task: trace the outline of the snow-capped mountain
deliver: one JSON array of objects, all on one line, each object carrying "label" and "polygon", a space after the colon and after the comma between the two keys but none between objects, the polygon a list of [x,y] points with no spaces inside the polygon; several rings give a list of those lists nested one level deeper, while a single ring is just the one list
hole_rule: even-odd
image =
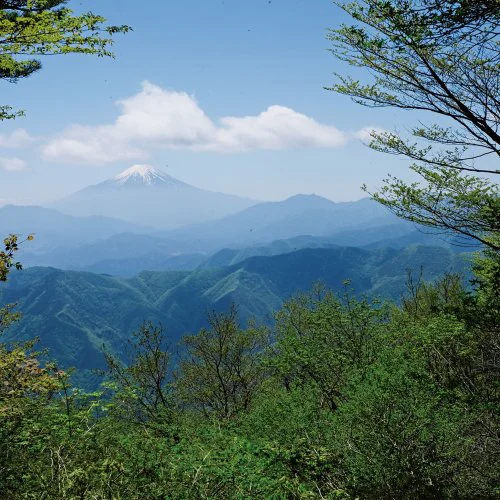
[{"label": "snow-capped mountain", "polygon": [[202,222],[226,216],[247,208],[257,203],[256,201],[226,194],[203,190],[185,183],[149,165],[133,165],[112,178],[98,184],[87,187],[53,204],[52,207],[71,215],[102,215],[119,218],[132,223],[164,229],[171,229],[195,223]]},{"label": "snow-capped mountain", "polygon": [[184,189],[192,187],[160,171],[149,165],[135,165],[123,171],[113,178],[104,182],[107,184],[119,186],[131,186],[135,187],[140,186],[160,186],[171,189]]}]

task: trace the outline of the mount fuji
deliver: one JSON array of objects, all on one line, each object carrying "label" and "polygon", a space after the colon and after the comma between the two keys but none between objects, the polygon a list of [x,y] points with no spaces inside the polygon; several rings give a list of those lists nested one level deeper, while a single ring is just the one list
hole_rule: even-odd
[{"label": "mount fuji", "polygon": [[185,183],[149,165],[134,165],[112,178],[98,184],[87,187],[55,203],[51,207],[67,214],[79,216],[98,215],[118,218],[128,222],[158,229],[172,229],[191,224],[209,221],[238,212],[256,204],[256,201],[231,195],[200,189]]}]

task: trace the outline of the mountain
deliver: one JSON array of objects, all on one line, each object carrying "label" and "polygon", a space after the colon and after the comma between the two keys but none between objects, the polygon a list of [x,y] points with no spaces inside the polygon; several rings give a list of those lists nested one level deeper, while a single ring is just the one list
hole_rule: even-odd
[{"label": "mountain", "polygon": [[319,236],[301,235],[286,239],[277,240],[262,246],[253,246],[242,248],[225,248],[218,251],[203,261],[199,268],[209,268],[229,266],[255,256],[271,256],[289,253],[308,248],[329,248],[349,246],[372,248],[390,248],[401,249],[413,245],[446,246],[456,251],[464,251],[463,248],[451,246],[448,241],[438,237],[413,230],[413,226],[402,222],[398,222],[393,224],[369,227],[353,230],[341,230],[328,236]]},{"label": "mountain", "polygon": [[76,217],[67,215],[53,209],[49,209],[37,206],[22,206],[6,205],[0,209],[0,235],[6,235],[12,233],[24,235],[35,233],[35,239],[23,248],[23,252],[51,252],[60,246],[73,247],[108,238],[119,233],[127,232],[142,233],[148,231],[147,228],[117,219],[100,216]]},{"label": "mountain", "polygon": [[[64,215],[57,211],[35,207],[5,207],[0,214],[0,222],[5,221],[4,232],[37,232],[35,242],[24,246],[20,257],[26,266],[55,266],[62,269],[91,271],[130,278],[143,270],[192,270],[198,266],[206,268],[232,265],[253,256],[269,256],[291,252],[304,248],[319,248],[337,246],[371,246],[375,248],[390,246],[401,248],[410,244],[445,244],[437,238],[420,234],[409,236],[415,232],[413,225],[398,220],[382,206],[368,199],[352,202],[336,203],[316,195],[295,195],[283,201],[260,203],[223,218],[165,231],[155,231],[117,219],[95,216],[79,217]],[[129,212],[136,218],[146,202],[140,201],[146,196],[152,203],[157,195],[167,196],[171,202],[176,195],[184,197],[182,203],[169,204],[171,210],[176,211],[190,197],[185,193],[202,192],[147,166],[135,166],[123,172],[115,178],[85,189],[79,195],[97,193],[109,200],[108,210],[115,210],[117,205],[112,203],[113,196],[119,197],[123,203],[128,199]]]},{"label": "mountain", "polygon": [[83,270],[94,273],[102,273],[120,277],[130,278],[145,270],[156,271],[176,271],[193,270],[199,267],[207,259],[206,255],[198,254],[187,254],[168,256],[152,253],[139,257],[135,256],[126,258],[117,259],[112,258],[100,260],[85,266],[68,266],[67,269]]},{"label": "mountain", "polygon": [[256,201],[231,195],[208,191],[197,188],[176,179],[148,165],[134,165],[113,178],[92,186],[87,187],[55,203],[52,207],[71,215],[102,215],[119,218],[135,224],[151,226],[161,229],[170,229],[214,219],[239,211],[254,205]]},{"label": "mountain", "polygon": [[131,279],[126,279],[84,272],[64,271],[52,268],[32,268],[13,273],[7,282],[0,287],[0,303],[17,303],[23,314],[21,321],[7,332],[7,339],[24,339],[39,336],[42,347],[49,347],[52,355],[64,366],[74,365],[81,370],[102,366],[101,347],[103,343],[119,354],[124,343],[134,329],[144,320],[162,321],[174,344],[185,332],[193,332],[206,325],[206,313],[211,310],[225,310],[232,302],[239,303],[242,321],[252,317],[268,322],[286,298],[298,291],[310,289],[313,283],[319,280],[334,289],[341,290],[343,279],[351,279],[355,292],[398,300],[404,291],[408,268],[418,274],[422,265],[424,279],[433,280],[447,271],[467,271],[467,258],[446,248],[417,246],[402,250],[388,249],[371,251],[350,247],[310,249],[269,257],[252,257],[229,267],[171,272],[143,272]]},{"label": "mountain", "polygon": [[[99,266],[101,262],[106,262],[113,267],[123,260],[129,263],[134,269],[139,268],[132,275],[141,270],[148,269],[145,262],[163,261],[175,255],[178,244],[167,239],[158,237],[151,234],[142,234],[123,232],[103,240],[93,241],[73,247],[59,247],[45,253],[40,253],[36,257],[30,256],[29,265],[46,266],[56,266],[61,269],[88,270],[93,266]],[[112,272],[101,265],[99,272]],[[20,257],[24,261],[24,247]],[[125,275],[130,275],[128,269]]]},{"label": "mountain", "polygon": [[[398,221],[381,206],[367,199],[345,203],[336,203],[315,195],[297,195],[283,201],[258,204],[226,217],[172,230],[152,232],[115,219],[114,229],[108,237],[100,238],[101,232],[96,230],[95,235],[87,229],[77,232],[72,229],[81,226],[83,218],[73,218],[66,216],[69,222],[60,225],[57,219],[51,224],[43,224],[38,231],[38,220],[32,217],[28,226],[29,230],[50,234],[45,240],[50,241],[51,245],[46,252],[31,244],[23,249],[29,252],[28,256],[21,255],[26,265],[53,266],[64,269],[87,270],[126,276],[131,276],[142,270],[157,270],[192,269],[216,252],[225,248],[236,249],[241,255],[236,261],[255,255],[272,255],[307,247],[320,247],[334,244],[360,246],[378,241],[382,235],[395,237],[406,233],[413,228]],[[118,196],[128,194],[135,198],[135,205],[142,206],[141,197],[148,193],[166,192],[185,193],[190,187],[148,167],[137,166],[119,175],[114,179],[83,191],[111,192]],[[13,217],[10,228],[26,227]],[[328,238],[328,243],[312,240],[316,238]],[[302,238],[302,242],[294,241],[284,242],[296,238]],[[198,257],[185,259],[179,257],[188,255]],[[70,226],[70,231],[63,230],[60,238],[61,229]],[[84,220],[90,221],[98,219],[94,216]],[[271,244],[275,247],[271,249],[262,248]],[[339,238],[334,237],[341,232],[346,233]],[[37,248],[36,255],[29,251]],[[247,247],[249,252],[240,252]],[[52,237],[58,231],[58,237]]]},{"label": "mountain", "polygon": [[[353,230],[341,230],[328,236],[301,235],[290,238],[277,240],[267,243],[239,248],[236,242],[232,246],[211,252],[200,253],[205,249],[199,240],[194,242],[188,237],[177,236],[177,239],[148,234],[121,233],[106,239],[73,248],[58,248],[44,254],[21,256],[29,265],[46,266],[56,266],[62,269],[87,271],[125,277],[132,277],[144,270],[158,271],[203,269],[230,266],[254,256],[271,256],[293,252],[305,248],[329,248],[341,246],[354,246],[370,248],[385,248],[390,247],[399,249],[414,245],[445,246],[457,252],[465,251],[463,247],[453,245],[441,235],[429,234],[414,230],[413,225],[399,222],[393,224],[369,227]],[[196,247],[199,253],[189,253]]]},{"label": "mountain", "polygon": [[206,259],[199,265],[199,269],[207,269],[234,265],[252,257],[267,257],[285,254],[308,248],[331,248],[340,246],[334,242],[336,237],[327,237],[302,235],[287,239],[276,240],[266,245],[260,246],[246,247],[242,249],[228,248],[221,249]]},{"label": "mountain", "polygon": [[228,246],[246,247],[260,245],[280,239],[286,239],[301,235],[318,236],[328,236],[341,230],[354,230],[358,232],[377,226],[392,224],[397,221],[396,217],[380,204],[368,199],[351,202],[336,203],[316,195],[296,195],[283,201],[261,203],[229,216],[217,220],[160,233],[164,237],[185,242],[191,241],[190,251],[194,252],[213,251]]},{"label": "mountain", "polygon": [[475,240],[464,236],[459,236],[447,234],[427,228],[420,229],[415,229],[398,235],[387,233],[385,238],[373,241],[366,244],[366,248],[373,249],[378,248],[389,247],[399,249],[414,245],[419,245],[444,246],[456,252],[473,251],[478,251],[482,245]]}]

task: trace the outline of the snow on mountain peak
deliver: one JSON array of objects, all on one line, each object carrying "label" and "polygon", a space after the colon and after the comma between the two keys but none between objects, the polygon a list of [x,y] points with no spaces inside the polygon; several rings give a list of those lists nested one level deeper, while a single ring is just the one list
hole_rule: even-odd
[{"label": "snow on mountain peak", "polygon": [[118,184],[123,184],[131,182],[149,185],[161,183],[167,181],[168,177],[163,174],[150,165],[138,164],[128,168],[116,176],[114,179]]}]

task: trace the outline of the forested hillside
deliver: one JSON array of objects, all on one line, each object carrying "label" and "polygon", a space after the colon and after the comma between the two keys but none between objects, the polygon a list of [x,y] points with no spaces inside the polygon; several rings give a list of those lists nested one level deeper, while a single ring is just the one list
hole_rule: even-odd
[{"label": "forested hillside", "polygon": [[[87,394],[71,386],[70,376],[57,365],[40,366],[30,343],[2,350],[2,372],[4,377],[2,443],[5,453],[0,461],[2,490],[15,497],[30,491],[43,491],[48,497],[115,496],[138,498],[170,494],[176,498],[209,497],[303,497],[320,495],[328,497],[389,497],[396,492],[399,498],[493,496],[496,487],[498,442],[496,429],[498,401],[495,345],[498,332],[498,305],[486,278],[477,295],[469,295],[456,276],[447,276],[434,285],[412,284],[401,306],[355,299],[347,289],[337,294],[318,289],[285,302],[270,327],[239,323],[236,311],[209,314],[207,327],[183,340],[181,359],[171,345],[168,333],[152,323],[144,323],[128,341],[127,355],[122,360],[108,349],[102,371],[106,381],[99,391]],[[61,344],[73,348],[81,337],[72,336],[69,320]],[[164,284],[152,279],[142,292],[160,296]],[[252,259],[250,267],[263,265],[267,259]],[[134,313],[148,313],[155,320],[154,311],[130,309]],[[33,270],[25,273],[61,273],[54,270]]]},{"label": "forested hillside", "polygon": [[102,349],[105,344],[123,360],[125,342],[145,319],[164,324],[172,348],[184,334],[197,331],[206,325],[207,315],[212,310],[223,312],[233,304],[239,305],[241,321],[246,322],[252,318],[264,324],[271,324],[274,313],[285,301],[297,293],[309,290],[318,282],[333,290],[342,290],[347,279],[354,294],[399,301],[405,292],[409,271],[415,281],[436,279],[447,272],[458,272],[467,280],[471,254],[458,254],[442,247],[421,247],[417,246],[401,251],[391,249],[368,251],[357,248],[308,249],[270,257],[253,257],[228,267],[195,270],[191,272],[143,272],[131,279],[121,279],[106,275],[60,270],[52,268],[32,268],[13,275],[0,294],[1,303],[16,303],[23,314],[21,320],[11,327],[7,333],[8,340],[29,340],[35,330],[40,341],[39,348],[49,348],[49,357],[57,360],[63,368],[75,367],[80,371],[103,367]]}]

